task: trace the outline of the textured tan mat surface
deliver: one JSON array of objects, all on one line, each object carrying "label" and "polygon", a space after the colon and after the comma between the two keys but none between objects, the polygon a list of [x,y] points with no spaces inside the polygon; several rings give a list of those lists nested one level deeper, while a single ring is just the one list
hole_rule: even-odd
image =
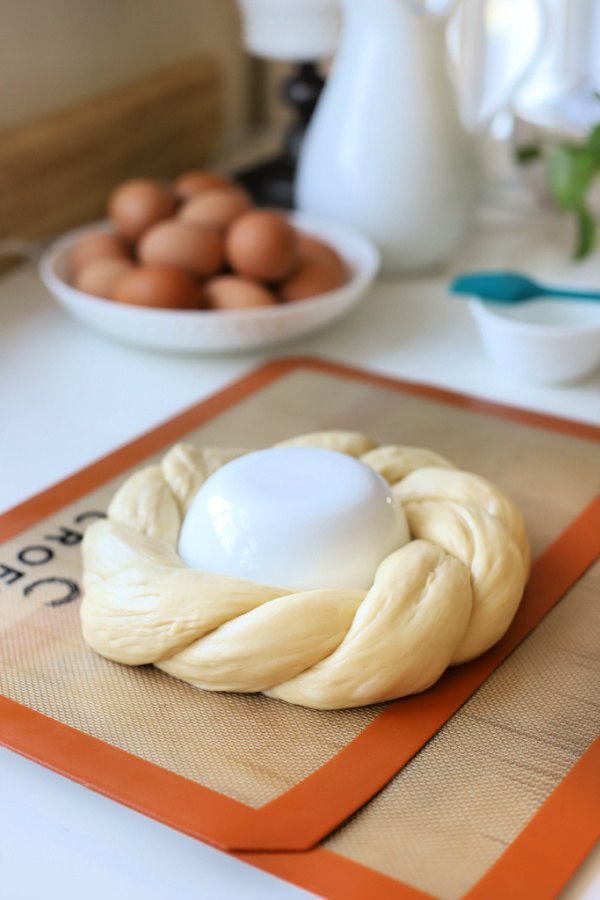
[{"label": "textured tan mat surface", "polygon": [[[0,546],[0,692],[12,700],[256,809],[282,795],[331,759],[376,718],[382,707],[335,712],[302,710],[258,695],[209,694],[169,678],[151,667],[129,668],[102,660],[84,646],[79,630],[80,537],[87,523],[103,510],[126,473]],[[445,900],[459,898],[502,853],[598,734],[600,718],[600,572],[597,564],[389,785],[322,844],[327,849]],[[328,372],[299,368],[276,379],[185,436],[185,440],[212,446],[261,447],[305,431],[336,428],[364,430],[379,442],[426,446],[498,484],[515,500],[524,515],[535,559],[600,492],[600,450],[598,443]]]},{"label": "textured tan mat surface", "polygon": [[457,900],[498,859],[598,735],[600,728],[600,564],[596,564],[558,605],[401,772],[364,808],[322,844],[326,848],[445,900]]}]

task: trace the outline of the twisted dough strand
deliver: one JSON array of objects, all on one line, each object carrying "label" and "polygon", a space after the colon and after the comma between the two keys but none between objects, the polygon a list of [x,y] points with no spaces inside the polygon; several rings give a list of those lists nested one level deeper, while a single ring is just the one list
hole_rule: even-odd
[{"label": "twisted dough strand", "polygon": [[447,666],[478,656],[501,637],[515,614],[528,573],[529,550],[523,522],[515,506],[498,488],[478,476],[460,470],[430,450],[408,447],[376,447],[369,437],[356,432],[319,432],[282,442],[279,446],[315,446],[355,455],[386,478],[406,511],[413,540],[381,562],[370,591],[321,590],[298,592],[186,567],[175,550],[183,518],[200,486],[222,464],[248,451],[175,445],[158,466],[150,466],[133,475],[116,494],[109,508],[109,518],[90,525],[84,541],[84,599],[81,612],[83,633],[90,646],[108,658],[133,665],[152,663],[167,673],[209,690],[260,691],[292,703],[326,709],[366,705],[424,690],[438,679]]},{"label": "twisted dough strand", "polygon": [[527,573],[524,561],[515,542],[511,539],[502,523],[482,509],[449,501],[424,501],[405,503],[404,508],[413,537],[426,540],[441,547],[465,565],[471,573],[473,605],[468,628],[456,647],[451,660],[452,664],[463,663],[479,655],[500,639],[510,624],[518,606]]},{"label": "twisted dough strand", "polygon": [[271,696],[301,705],[324,709],[334,709],[380,702],[424,690],[437,680],[449,664],[455,648],[465,632],[470,617],[472,601],[468,569],[438,547],[423,541],[414,541],[388,556],[378,568],[373,586],[359,609],[345,638],[333,653],[295,678],[267,692]]}]

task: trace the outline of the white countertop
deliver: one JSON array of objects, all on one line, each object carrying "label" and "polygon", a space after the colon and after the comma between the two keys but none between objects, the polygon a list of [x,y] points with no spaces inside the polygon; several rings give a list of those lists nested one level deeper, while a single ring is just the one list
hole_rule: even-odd
[{"label": "white countertop", "polygon": [[[265,352],[217,358],[152,354],[113,343],[85,329],[56,306],[39,281],[34,269],[30,265],[0,278],[0,512],[5,511],[213,393],[273,356],[315,355],[399,378],[422,382],[553,415],[600,426],[600,370],[582,383],[558,389],[516,383],[494,370],[482,352],[466,302],[446,295],[447,272],[416,279],[379,281],[353,313],[318,334]],[[278,880],[81,787],[2,748],[0,752],[0,896],[5,900],[73,900],[84,891],[87,900],[110,896],[157,900],[169,895],[181,898],[289,899],[314,896]],[[600,285],[600,258],[573,269],[568,260],[571,228],[548,214],[523,220],[486,215],[479,224],[451,270],[511,266],[542,276],[567,277]],[[561,900],[589,900],[600,897],[600,844],[564,891]]]}]

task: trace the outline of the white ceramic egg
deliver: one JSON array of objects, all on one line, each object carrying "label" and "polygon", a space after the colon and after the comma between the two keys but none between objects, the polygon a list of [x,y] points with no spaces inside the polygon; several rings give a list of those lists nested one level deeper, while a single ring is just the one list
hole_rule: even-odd
[{"label": "white ceramic egg", "polygon": [[179,540],[179,553],[186,565],[294,590],[307,590],[323,588],[368,589],[372,584],[377,567],[388,554],[410,540],[409,528],[402,508],[381,476],[359,460],[341,453],[316,448],[288,447],[262,450],[239,457],[216,471],[204,484],[194,499],[184,521]]}]

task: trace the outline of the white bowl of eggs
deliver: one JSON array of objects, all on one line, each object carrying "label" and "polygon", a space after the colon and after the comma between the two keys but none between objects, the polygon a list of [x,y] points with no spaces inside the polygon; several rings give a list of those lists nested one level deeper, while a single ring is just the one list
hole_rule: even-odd
[{"label": "white bowl of eggs", "polygon": [[175,352],[222,353],[263,347],[314,331],[336,320],[359,302],[378,272],[379,252],[367,238],[347,227],[302,214],[254,208],[244,190],[230,180],[210,172],[191,172],[181,177],[171,187],[146,179],[136,179],[119,186],[108,199],[108,219],[65,234],[45,251],[38,266],[42,281],[63,308],[86,325],[111,338],[147,349]]}]

